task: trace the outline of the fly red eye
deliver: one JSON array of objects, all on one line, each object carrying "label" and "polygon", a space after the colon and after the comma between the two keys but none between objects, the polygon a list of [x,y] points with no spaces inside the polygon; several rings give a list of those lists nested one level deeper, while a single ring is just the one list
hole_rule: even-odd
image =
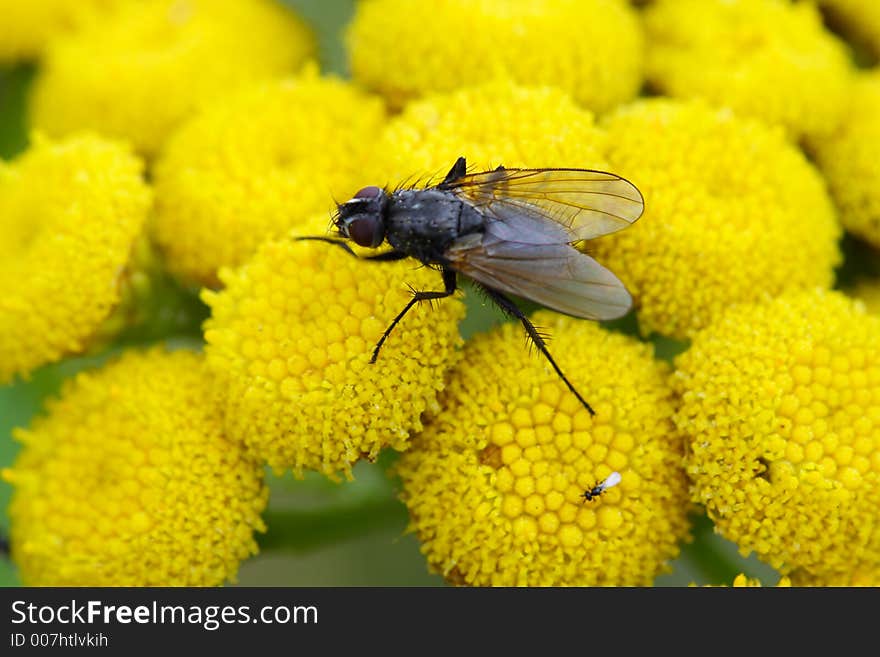
[{"label": "fly red eye", "polygon": [[348,233],[351,239],[360,246],[365,247],[374,247],[379,246],[384,238],[383,230],[379,220],[376,217],[367,215],[354,220],[347,227]]},{"label": "fly red eye", "polygon": [[376,186],[368,186],[363,188],[356,193],[353,198],[364,199],[369,199],[376,198],[383,192],[380,188]]}]

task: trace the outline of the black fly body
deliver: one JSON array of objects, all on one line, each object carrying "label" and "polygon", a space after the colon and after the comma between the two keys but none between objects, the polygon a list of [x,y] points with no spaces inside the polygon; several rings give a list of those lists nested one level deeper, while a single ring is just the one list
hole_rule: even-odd
[{"label": "black fly body", "polygon": [[644,208],[643,196],[632,183],[614,174],[586,169],[504,169],[467,174],[466,159],[460,156],[441,183],[427,188],[400,187],[391,192],[376,186],[363,187],[351,200],[339,205],[334,221],[340,237],[302,237],[334,243],[355,255],[345,240],[350,239],[359,246],[377,248],[386,241],[392,249],[363,259],[385,261],[413,258],[441,272],[443,290],[417,291],[384,332],[373,350],[371,362],[375,362],[387,337],[415,304],[450,297],[457,288],[457,274],[466,276],[507,315],[520,321],[531,341],[590,414],[595,412],[558,367],[548,349],[545,338],[507,294],[517,295],[563,313],[592,320],[614,319],[627,313],[633,303],[623,284],[608,270],[571,244],[592,239],[626,228],[640,217]]}]

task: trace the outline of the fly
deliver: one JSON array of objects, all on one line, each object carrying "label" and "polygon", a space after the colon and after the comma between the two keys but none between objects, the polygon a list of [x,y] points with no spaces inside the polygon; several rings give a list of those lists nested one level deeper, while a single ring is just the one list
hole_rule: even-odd
[{"label": "fly", "polygon": [[584,498],[584,501],[591,501],[603,494],[606,490],[619,484],[622,479],[621,475],[615,471],[610,474],[604,481],[598,482],[590,489],[585,491],[580,497]]},{"label": "fly", "polygon": [[375,362],[383,345],[394,328],[417,302],[450,297],[457,288],[457,274],[465,275],[508,315],[522,323],[527,335],[581,404],[594,416],[594,410],[569,381],[550,354],[544,338],[508,294],[514,294],[568,315],[594,320],[608,320],[626,315],[633,299],[616,276],[592,258],[573,247],[574,242],[593,239],[628,227],[640,217],[644,208],[643,196],[633,184],[615,174],[585,169],[550,168],[536,169],[499,168],[489,171],[468,174],[465,158],[460,156],[441,183],[424,189],[400,189],[393,191],[374,186],[363,187],[350,201],[340,204],[334,222],[341,239],[326,237],[302,237],[334,243],[355,254],[344,240],[350,239],[359,246],[376,248],[387,242],[392,250],[365,257],[370,260],[389,261],[411,257],[441,272],[444,290],[417,291],[376,343],[370,362]]}]

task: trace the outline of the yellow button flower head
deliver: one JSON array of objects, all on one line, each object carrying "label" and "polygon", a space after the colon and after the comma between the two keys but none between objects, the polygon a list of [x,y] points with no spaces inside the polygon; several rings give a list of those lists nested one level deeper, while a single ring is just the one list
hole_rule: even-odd
[{"label": "yellow button flower head", "polygon": [[[559,364],[598,413],[592,418],[542,357],[524,348],[520,325],[510,323],[471,339],[444,395],[444,407],[395,466],[403,484],[402,495],[430,566],[452,583],[474,585],[648,585],[678,551],[677,543],[687,534],[687,482],[682,466],[682,442],[671,421],[673,409],[666,365],[653,359],[651,347],[593,324],[542,311],[532,317],[538,326],[548,327]],[[620,483],[588,501],[582,495],[614,473],[620,473]]]},{"label": "yellow button flower head", "polygon": [[107,14],[132,0],[123,0],[33,0],[23,2],[19,0],[0,0],[0,15],[3,19],[0,23],[0,62],[33,59],[41,54],[46,46],[53,38],[80,29],[103,14]]},{"label": "yellow button flower head", "polygon": [[373,0],[360,3],[348,34],[353,78],[382,93],[392,105],[399,107],[412,98],[434,91],[448,91],[502,77],[533,85],[549,85],[563,89],[587,107],[599,113],[636,96],[642,82],[643,40],[636,13],[624,0],[557,0],[551,3],[538,0],[441,0],[421,4],[406,0]]},{"label": "yellow button flower head", "polygon": [[880,142],[880,71],[862,75],[857,82],[845,121],[834,134],[822,139],[812,140],[811,145],[817,161],[827,180],[832,194],[840,210],[840,218],[845,228],[875,245],[880,247],[880,160],[877,155]]},{"label": "yellow button flower head", "polygon": [[686,98],[703,98],[718,106],[727,106],[744,115],[783,125],[795,136],[828,132],[841,120],[849,88],[850,64],[846,47],[823,27],[821,16],[811,2],[792,3],[786,0],[658,0],[645,10],[644,20],[648,46],[646,72],[649,82],[669,95]]},{"label": "yellow button flower head", "polygon": [[313,36],[299,19],[271,0],[150,0],[132,4],[107,21],[102,21],[68,38],[57,40],[49,50],[34,85],[31,107],[31,124],[55,136],[87,127],[132,141],[139,151],[152,156],[172,129],[200,105],[253,80],[272,77],[295,68],[314,52]]},{"label": "yellow button flower head", "polygon": [[25,585],[77,586],[218,585],[235,576],[240,561],[258,550],[252,532],[264,530],[260,515],[268,499],[260,465],[244,456],[242,447],[224,436],[219,410],[202,357],[188,352],[155,350],[128,353],[98,371],[82,373],[67,382],[59,398],[49,403],[47,415],[14,435],[24,445],[13,467],[4,471],[4,478],[15,487],[10,509],[12,553]]},{"label": "yellow button flower head", "polygon": [[12,163],[0,164],[0,350],[0,383],[17,374],[24,375],[37,367],[83,350],[120,299],[125,270],[147,214],[152,195],[141,177],[142,163],[123,145],[83,134],[55,143],[35,135],[30,149]]},{"label": "yellow button flower head", "polygon": [[694,483],[693,498],[704,505],[720,532],[746,552],[753,551],[784,574],[795,570],[826,580],[846,576],[861,564],[880,568],[880,465],[880,318],[867,315],[861,305],[836,292],[816,290],[786,294],[769,303],[734,307],[717,322],[695,336],[691,348],[677,359],[675,385],[682,399],[675,421],[689,440],[688,471]]},{"label": "yellow button flower head", "polygon": [[375,146],[376,162],[383,168],[381,180],[395,184],[421,176],[443,176],[459,156],[466,156],[469,166],[478,170],[504,166],[600,168],[604,166],[605,134],[595,126],[592,113],[577,106],[564,92],[551,88],[526,88],[503,80],[446,94],[436,94],[409,104],[400,115],[390,121]]},{"label": "yellow button flower head", "polygon": [[591,252],[625,282],[637,301],[641,330],[682,338],[705,326],[731,304],[754,300],[790,289],[831,285],[840,254],[836,243],[840,232],[832,205],[819,173],[781,133],[752,120],[738,119],[727,110],[714,110],[697,101],[651,99],[622,108],[607,120],[610,169],[634,182],[646,198],[646,214],[631,228],[590,243]]},{"label": "yellow button flower head", "polygon": [[819,4],[827,10],[836,26],[842,29],[848,37],[860,42],[868,47],[876,57],[880,57],[880,5],[874,0],[819,0]]},{"label": "yellow button flower head", "polygon": [[385,116],[380,99],[365,95],[341,80],[320,77],[312,67],[300,77],[258,84],[223,100],[190,121],[171,137],[155,168],[157,204],[154,232],[171,268],[183,277],[215,286],[219,267],[238,265],[248,257],[264,239],[279,236],[314,212],[332,209],[334,196],[343,202],[365,184],[362,171]]},{"label": "yellow button flower head", "polygon": [[[411,298],[410,288],[437,290],[442,284],[437,271],[415,268],[412,262],[374,263],[360,261],[331,244],[284,239],[265,243],[239,271],[221,270],[222,292],[203,292],[203,299],[212,307],[212,317],[205,323],[206,357],[220,387],[227,393],[226,424],[232,436],[245,440],[251,452],[278,471],[291,468],[299,475],[303,469],[315,469],[335,479],[339,471],[350,478],[351,466],[361,458],[374,459],[382,447],[407,448],[411,433],[422,428],[420,416],[426,409],[437,410],[436,394],[444,387],[444,373],[459,358],[457,322],[465,312],[461,300],[442,299],[433,310],[426,305],[412,309],[389,336],[375,364],[368,363],[375,344],[390,322]],[[327,222],[324,216],[303,234],[325,233]]]}]

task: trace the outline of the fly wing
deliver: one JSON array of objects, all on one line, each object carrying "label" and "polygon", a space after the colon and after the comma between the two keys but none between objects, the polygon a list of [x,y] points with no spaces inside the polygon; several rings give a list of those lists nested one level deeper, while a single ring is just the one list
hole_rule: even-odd
[{"label": "fly wing", "polygon": [[535,244],[507,241],[487,233],[468,235],[454,242],[445,254],[454,269],[488,287],[523,297],[545,306],[570,315],[595,320],[613,319],[625,315],[631,306],[631,298],[624,286],[612,273],[593,259],[567,244]]},{"label": "fly wing", "polygon": [[644,211],[644,201],[640,192],[632,183],[612,173],[582,169],[499,169],[492,171],[468,174],[440,183],[436,188],[452,192],[460,198],[502,222],[551,222],[564,229],[567,242],[591,239],[623,229],[635,222]]}]

